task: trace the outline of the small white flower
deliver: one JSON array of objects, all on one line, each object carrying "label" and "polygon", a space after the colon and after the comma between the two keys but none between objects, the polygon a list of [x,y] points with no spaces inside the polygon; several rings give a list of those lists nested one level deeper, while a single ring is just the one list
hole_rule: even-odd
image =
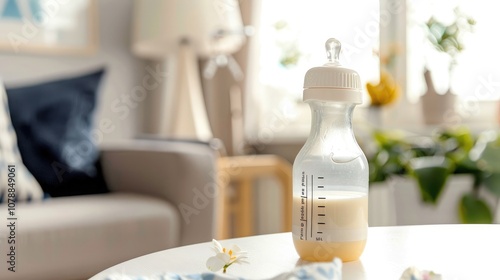
[{"label": "small white flower", "polygon": [[439,274],[432,272],[434,271],[419,270],[418,268],[414,267],[410,267],[405,270],[400,278],[400,280],[441,280],[442,278],[443,277]]},{"label": "small white flower", "polygon": [[247,252],[240,249],[237,245],[233,245],[230,249],[225,248],[217,241],[214,239],[212,240],[213,248],[216,254],[215,256],[211,257],[207,260],[206,265],[208,269],[215,272],[223,268],[223,273],[226,273],[226,269],[231,265],[235,263],[243,264],[244,263],[249,263],[246,261],[247,257]]}]

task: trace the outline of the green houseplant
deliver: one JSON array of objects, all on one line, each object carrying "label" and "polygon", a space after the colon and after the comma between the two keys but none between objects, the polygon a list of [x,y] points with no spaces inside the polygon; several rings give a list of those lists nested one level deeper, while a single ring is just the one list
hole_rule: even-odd
[{"label": "green houseplant", "polygon": [[374,132],[374,138],[377,149],[375,153],[369,157],[370,173],[370,179],[371,183],[384,181],[393,175],[406,175],[415,180],[419,188],[422,201],[431,204],[437,204],[450,175],[455,174],[470,174],[474,179],[469,193],[463,194],[459,202],[458,213],[460,220],[465,223],[493,223],[493,208],[483,199],[479,195],[479,190],[483,188],[496,197],[500,199],[500,135],[496,132],[485,132],[476,137],[466,128],[454,128],[440,131],[429,137],[410,137],[400,132],[386,132],[378,131]]},{"label": "green houseplant", "polygon": [[454,11],[454,20],[450,23],[441,22],[436,17],[431,17],[423,26],[426,33],[427,41],[434,51],[443,55],[441,57],[450,59],[446,61],[437,60],[448,65],[449,83],[447,91],[443,94],[437,93],[431,73],[428,68],[432,65],[427,65],[423,73],[427,88],[427,90],[421,98],[424,121],[428,124],[440,124],[447,121],[446,116],[455,111],[456,95],[452,93],[451,84],[451,77],[454,66],[456,65],[457,57],[465,48],[464,35],[473,31],[473,28],[476,23],[474,19],[464,14],[457,8]]},{"label": "green houseplant", "polygon": [[464,50],[464,43],[462,38],[464,33],[472,32],[474,26],[476,22],[473,18],[464,14],[458,8],[454,8],[454,13],[455,17],[453,22],[449,24],[440,21],[434,17],[431,17],[425,24],[425,29],[427,32],[427,38],[430,44],[439,52],[445,53],[450,57],[451,61],[449,67],[450,72],[456,64],[456,56]]}]

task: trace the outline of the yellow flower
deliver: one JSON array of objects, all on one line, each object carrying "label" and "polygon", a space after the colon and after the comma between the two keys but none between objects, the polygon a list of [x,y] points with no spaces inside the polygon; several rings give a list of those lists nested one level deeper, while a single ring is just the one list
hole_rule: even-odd
[{"label": "yellow flower", "polygon": [[390,74],[386,70],[381,70],[380,77],[380,82],[377,84],[367,83],[366,87],[368,92],[371,99],[371,106],[381,106],[389,104],[395,101],[399,95],[399,87]]},{"label": "yellow flower", "polygon": [[243,264],[244,263],[249,263],[246,261],[247,257],[247,252],[240,249],[237,245],[233,245],[230,249],[222,247],[220,243],[214,239],[212,241],[214,251],[215,251],[216,255],[208,259],[206,263],[207,268],[212,271],[218,271],[223,268],[223,273],[226,273],[226,269],[231,265],[235,263]]}]

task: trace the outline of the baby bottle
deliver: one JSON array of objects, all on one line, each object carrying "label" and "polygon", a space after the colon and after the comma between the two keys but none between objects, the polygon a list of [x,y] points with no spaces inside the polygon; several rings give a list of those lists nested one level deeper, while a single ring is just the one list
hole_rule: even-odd
[{"label": "baby bottle", "polygon": [[328,62],[322,66],[313,68],[307,71],[304,82],[303,100],[310,105],[312,116],[311,130],[308,139],[293,163],[293,194],[292,235],[296,250],[302,259],[310,261],[330,261],[335,257],[341,258],[344,262],[357,260],[364,250],[367,236],[368,222],[368,166],[367,159],[357,143],[353,133],[351,120],[354,107],[362,101],[361,83],[358,73],[340,65],[339,60],[341,45],[338,40],[331,38],[325,43]]}]

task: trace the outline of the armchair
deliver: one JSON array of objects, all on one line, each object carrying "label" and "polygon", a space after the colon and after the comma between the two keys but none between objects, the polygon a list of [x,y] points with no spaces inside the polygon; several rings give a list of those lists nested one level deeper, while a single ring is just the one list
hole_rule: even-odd
[{"label": "armchair", "polygon": [[216,187],[216,162],[217,158],[216,151],[206,143],[200,142],[191,142],[176,140],[135,140],[131,142],[123,142],[103,147],[103,168],[110,189],[114,192],[125,192],[138,193],[163,199],[171,203],[179,213],[180,233],[178,245],[184,245],[208,241],[216,234],[216,209],[214,187]]},{"label": "armchair", "polygon": [[[0,279],[86,279],[106,268],[129,259],[168,248],[197,242],[208,241],[215,236],[216,227],[215,216],[215,196],[212,187],[216,185],[216,152],[206,143],[154,140],[130,140],[102,146],[102,164],[111,192],[106,194],[53,198],[37,203],[17,203],[18,226],[15,234],[16,242],[16,272],[7,271],[7,232],[4,226],[0,233]],[[0,205],[0,219],[7,222],[7,210],[5,205]]]}]

